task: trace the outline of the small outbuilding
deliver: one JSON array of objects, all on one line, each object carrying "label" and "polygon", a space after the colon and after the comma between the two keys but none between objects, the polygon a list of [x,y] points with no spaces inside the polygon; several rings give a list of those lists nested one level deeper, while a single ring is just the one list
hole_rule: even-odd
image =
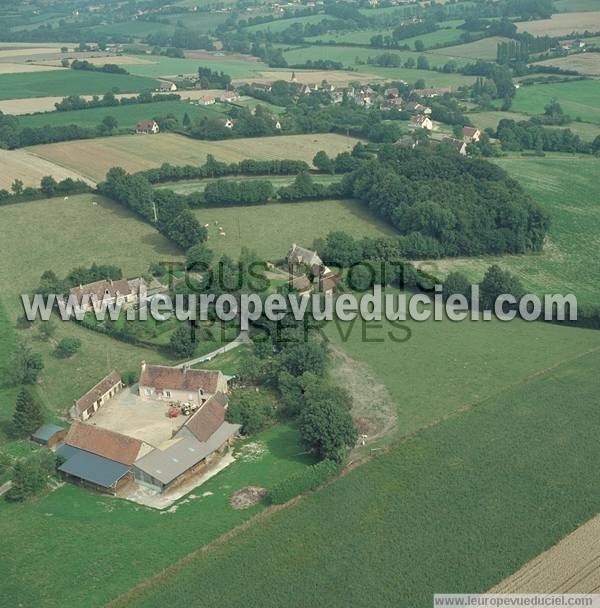
[{"label": "small outbuilding", "polygon": [[45,424],[39,428],[32,434],[31,439],[37,443],[52,448],[61,442],[66,435],[67,431],[63,427],[50,423],[49,424]]}]

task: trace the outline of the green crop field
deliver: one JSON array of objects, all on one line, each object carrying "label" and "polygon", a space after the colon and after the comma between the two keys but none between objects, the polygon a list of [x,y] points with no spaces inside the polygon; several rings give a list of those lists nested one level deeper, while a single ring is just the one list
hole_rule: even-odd
[{"label": "green crop field", "polygon": [[108,91],[121,92],[137,92],[156,89],[158,83],[154,79],[131,75],[110,74],[99,72],[93,72],[81,70],[62,69],[53,71],[9,74],[0,75],[0,99],[8,99],[49,96],[90,95],[102,95]]},{"label": "green crop field", "polygon": [[[356,201],[332,201],[313,201],[293,203],[270,203],[265,205],[219,208],[197,209],[193,212],[202,224],[209,224],[209,247],[219,254],[226,254],[236,259],[243,246],[255,251],[266,259],[272,260],[284,258],[293,242],[309,247],[315,238],[323,238],[331,231],[342,230],[357,236],[383,236],[393,234],[393,230],[386,224],[379,220]],[[219,227],[223,228],[226,236],[219,236]]]},{"label": "green crop field", "polygon": [[545,106],[553,99],[557,99],[565,112],[573,118],[580,118],[585,121],[600,124],[600,80],[583,80],[553,84],[538,84],[519,88],[512,104],[512,109],[518,112],[537,114],[543,113]]},{"label": "green crop field", "polygon": [[246,139],[231,139],[214,142],[194,139],[170,133],[160,133],[156,135],[127,135],[59,143],[30,147],[29,151],[58,165],[76,169],[82,174],[96,180],[102,180],[111,167],[119,166],[131,172],[157,167],[167,161],[173,164],[203,164],[208,154],[213,154],[219,161],[236,162],[246,158],[265,159],[284,158],[302,160],[311,163],[314,156],[319,150],[325,150],[331,157],[353,148],[358,140],[336,134],[317,134],[265,137]]},{"label": "green crop field", "polygon": [[[227,501],[234,492],[249,485],[268,488],[311,462],[310,457],[303,453],[295,429],[280,425],[236,445],[237,461],[208,481],[169,511],[162,512],[122,500],[106,497],[68,484],[30,504],[14,505],[0,501],[0,530],[3,558],[0,563],[3,606],[41,606],[52,608],[101,607],[112,598],[247,520],[264,508],[261,504],[245,510],[233,510]],[[78,580],[86,584],[72,584]]]},{"label": "green crop field", "polygon": [[[536,324],[481,324],[473,331],[463,323],[414,323],[412,339],[404,344],[391,343],[386,336],[390,324],[371,327],[369,338],[382,338],[385,344],[369,345],[357,330],[343,349],[367,363],[398,399],[399,432],[404,435],[427,419],[438,422],[409,437],[332,484],[250,528],[232,540],[198,556],[167,576],[157,578],[152,586],[128,596],[120,605],[149,608],[170,602],[178,606],[190,604],[201,594],[203,606],[366,605],[429,608],[433,592],[483,592],[595,514],[600,507],[598,471],[588,465],[600,456],[594,428],[600,422],[594,373],[600,363],[600,335],[596,332]],[[439,421],[450,405],[459,413]],[[408,410],[422,421],[410,420]],[[431,343],[422,336],[429,331]],[[514,356],[526,350],[527,357]]]},{"label": "green crop field", "polygon": [[238,57],[230,59],[226,56],[212,55],[199,58],[173,58],[158,56],[151,56],[152,63],[140,63],[128,65],[127,69],[132,74],[145,77],[156,78],[168,76],[176,76],[180,74],[195,74],[200,66],[227,73],[233,78],[249,78],[267,69],[268,65],[251,59],[245,60]]},{"label": "green crop field", "polygon": [[486,268],[493,263],[497,263],[519,276],[526,287],[536,293],[575,293],[583,303],[596,303],[600,286],[600,282],[594,261],[600,257],[600,208],[598,204],[597,187],[598,161],[594,157],[565,154],[549,154],[543,158],[514,156],[496,161],[522,184],[526,189],[550,214],[552,222],[547,242],[542,253],[534,255],[451,259],[430,262],[425,265],[435,273],[444,274],[450,270],[459,270],[465,273],[473,280],[480,280]]},{"label": "green crop field", "polygon": [[[459,42],[461,33],[464,31],[456,28],[464,22],[461,20],[442,22],[439,30],[418,36],[401,40],[401,44],[407,44],[413,48],[415,40],[421,40],[424,44],[426,48],[439,44],[445,44],[453,42]],[[384,30],[380,28],[378,29],[370,29],[345,32],[334,32],[313,37],[306,38],[307,42],[319,41],[326,42],[333,41],[339,44],[347,43],[358,44],[369,44],[372,37],[379,34],[384,36],[391,35],[392,29]],[[385,52],[383,49],[373,49],[374,51]]]},{"label": "green crop field", "polygon": [[228,109],[219,103],[208,107],[199,107],[183,101],[166,101],[145,104],[133,104],[121,106],[94,108],[72,111],[42,113],[33,115],[24,115],[19,118],[20,124],[25,127],[42,127],[47,125],[58,126],[74,124],[86,127],[94,127],[101,123],[104,117],[112,115],[118,122],[118,126],[122,128],[134,128],[138,121],[167,116],[172,113],[181,123],[186,112],[192,121],[207,116],[218,116]]}]

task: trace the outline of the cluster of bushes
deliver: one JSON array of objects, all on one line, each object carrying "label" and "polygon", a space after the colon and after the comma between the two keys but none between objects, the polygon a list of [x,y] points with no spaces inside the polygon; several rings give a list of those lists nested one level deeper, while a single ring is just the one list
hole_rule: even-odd
[{"label": "cluster of bushes", "polygon": [[99,192],[131,209],[156,226],[159,231],[183,249],[187,249],[196,244],[206,240],[207,232],[191,212],[185,198],[167,190],[155,190],[147,179],[140,174],[130,175],[121,168],[117,167],[108,171],[105,181],[98,186]]},{"label": "cluster of bushes", "polygon": [[160,31],[154,32],[148,35],[145,40],[147,44],[153,46],[172,47],[180,49],[203,49],[211,51],[216,49],[210,36],[198,33],[193,30],[181,27],[177,27],[172,33],[169,32],[170,28],[164,28],[164,31]]},{"label": "cluster of bushes", "polygon": [[283,504],[295,497],[303,493],[317,488],[334,475],[340,471],[340,464],[334,460],[325,459],[313,465],[304,468],[300,471],[276,484],[269,490],[268,499],[271,504]]},{"label": "cluster of bushes", "polygon": [[209,68],[199,66],[198,71],[199,82],[202,89],[229,89],[231,85],[231,76],[230,76],[222,71],[220,72],[214,71]]},{"label": "cluster of bushes", "polygon": [[17,179],[13,183],[10,191],[4,189],[0,189],[0,205],[35,200],[42,198],[50,198],[56,196],[62,196],[72,194],[76,194],[91,191],[91,187],[83,181],[66,178],[60,181],[56,181],[52,176],[44,176],[41,180],[39,188],[28,187],[24,187],[23,182]]},{"label": "cluster of bushes", "polygon": [[291,160],[258,160],[248,159],[235,163],[228,163],[217,161],[212,155],[208,155],[206,162],[202,165],[192,165],[176,166],[166,163],[155,169],[146,170],[138,173],[151,183],[159,183],[171,181],[210,178],[235,175],[293,175],[309,169],[308,164],[303,161]]},{"label": "cluster of bushes", "polygon": [[[115,74],[130,74],[127,70],[116,64],[111,64],[97,65],[87,61],[88,60],[82,60],[74,59],[70,64],[71,69],[78,70],[82,70],[100,72]],[[65,60],[68,64],[68,60]]]},{"label": "cluster of bushes", "polygon": [[250,180],[239,182],[227,180],[217,180],[208,184],[204,190],[203,197],[205,203],[211,205],[247,205],[265,203],[274,196],[274,189],[271,182],[264,180]]},{"label": "cluster of bushes", "polygon": [[87,100],[79,96],[69,96],[64,98],[59,102],[54,103],[57,111],[66,111],[86,109],[90,108],[124,106],[128,105],[180,100],[180,95],[176,94],[154,94],[149,91],[143,92],[136,96],[130,97],[117,98],[113,92],[107,92],[102,97],[96,96],[89,100]]},{"label": "cluster of bushes", "polygon": [[534,150],[540,153],[547,151],[575,153],[587,153],[596,154],[600,153],[600,136],[596,137],[594,141],[590,143],[583,140],[569,129],[560,129],[546,128],[534,118],[527,121],[517,121],[506,119],[499,120],[496,136],[500,141],[503,149],[512,151],[521,150]]},{"label": "cluster of bushes", "polygon": [[299,174],[291,185],[281,187],[277,192],[278,197],[283,201],[339,198],[341,190],[339,182],[326,185],[315,183],[313,179],[309,173],[304,172]]},{"label": "cluster of bushes", "polygon": [[402,235],[398,242],[405,255],[412,258],[507,253],[521,253],[540,250],[549,225],[549,217],[504,170],[482,159],[462,157],[444,146],[432,147],[422,146],[414,149],[385,146],[380,151],[376,160],[368,160],[360,164],[359,168],[342,179],[341,195],[360,199],[372,210],[391,223]]},{"label": "cluster of bushes", "polygon": [[28,457],[17,460],[13,465],[11,477],[12,485],[10,489],[6,494],[6,500],[13,502],[22,502],[38,494],[46,488],[49,478],[56,474],[57,459],[55,455],[51,450],[44,449],[36,452]]}]

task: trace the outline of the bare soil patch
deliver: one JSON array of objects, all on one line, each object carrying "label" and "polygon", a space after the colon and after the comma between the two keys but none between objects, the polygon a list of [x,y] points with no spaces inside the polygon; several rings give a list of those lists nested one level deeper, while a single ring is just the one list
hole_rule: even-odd
[{"label": "bare soil patch", "polygon": [[351,358],[343,350],[329,345],[334,357],[334,374],[338,383],[349,391],[353,398],[352,409],[352,415],[359,432],[359,439],[358,448],[365,446],[373,447],[374,444],[387,437],[392,436],[397,422],[396,405],[391,395],[385,385],[378,381],[372,373],[368,365]]},{"label": "bare soil patch", "polygon": [[571,33],[582,33],[587,30],[593,32],[600,31],[600,11],[592,11],[590,12],[580,12],[555,14],[549,19],[516,23],[519,32],[526,31],[534,35],[546,35],[550,36],[567,35]]},{"label": "bare soil patch", "polygon": [[55,65],[24,63],[0,62],[0,74],[7,74],[24,73],[50,71],[64,69],[59,65]]},{"label": "bare soil patch", "polygon": [[190,50],[184,52],[185,58],[196,59],[200,59],[208,61],[221,61],[228,60],[247,61],[253,63],[258,61],[258,58],[253,56],[236,53],[228,54],[230,53],[213,53],[203,50]]},{"label": "bare soil patch", "polygon": [[597,593],[600,586],[600,514],[581,526],[553,547],[530,561],[516,572],[490,590],[491,593]]},{"label": "bare soil patch", "polygon": [[249,508],[255,505],[259,502],[266,496],[267,492],[265,488],[254,486],[249,486],[234,493],[230,499],[230,505],[236,510]]}]

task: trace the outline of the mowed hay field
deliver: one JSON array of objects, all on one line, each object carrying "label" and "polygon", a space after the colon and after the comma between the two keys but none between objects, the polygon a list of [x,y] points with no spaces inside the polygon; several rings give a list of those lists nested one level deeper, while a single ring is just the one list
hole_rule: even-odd
[{"label": "mowed hay field", "polygon": [[0,75],[0,99],[8,99],[34,97],[78,95],[82,94],[101,95],[108,91],[123,92],[139,92],[145,90],[153,90],[158,86],[156,80],[139,76],[113,74],[67,69],[49,71]]},{"label": "mowed hay field", "polygon": [[95,180],[102,180],[111,167],[119,166],[130,172],[134,172],[159,166],[165,162],[178,165],[204,163],[208,154],[212,154],[220,161],[235,162],[246,158],[271,159],[281,158],[303,160],[310,163],[317,151],[324,150],[334,156],[343,151],[350,151],[356,143],[356,139],[334,134],[317,134],[224,140],[216,142],[197,140],[175,134],[162,133],[155,135],[135,135],[76,141],[36,146],[27,149],[31,153],[61,165],[75,170]]},{"label": "mowed hay field", "polygon": [[535,36],[561,36],[571,34],[572,32],[579,33],[600,31],[600,10],[595,11],[581,12],[559,13],[555,14],[549,19],[521,22],[517,22],[516,25],[519,32],[528,32]]},{"label": "mowed hay field", "polygon": [[593,76],[600,76],[600,53],[577,53],[568,56],[548,60],[537,63],[534,65],[548,65],[558,67],[565,70],[575,70],[582,74]]},{"label": "mowed hay field", "polygon": [[[116,606],[132,608],[191,605],[201,596],[203,606],[385,606],[405,608],[430,608],[433,593],[484,592],[600,510],[599,471],[589,464],[600,457],[596,428],[600,421],[597,383],[591,381],[600,363],[599,350],[522,380],[476,407],[436,424],[354,470],[335,482],[214,547],[127,596]],[[432,365],[418,372],[432,379],[429,389],[418,396],[424,403],[439,386],[435,380],[439,369]],[[412,379],[398,359],[398,372],[405,380],[405,395],[410,398]]]},{"label": "mowed hay field", "polygon": [[449,58],[462,59],[474,59],[495,60],[497,55],[497,43],[510,40],[508,38],[498,37],[489,37],[477,41],[464,44],[437,49],[433,49],[427,52],[428,55],[442,55]]},{"label": "mowed hay field", "polygon": [[[392,235],[394,231],[365,208],[360,202],[352,200],[326,200],[294,203],[272,203],[261,205],[238,207],[195,209],[194,213],[201,224],[208,224],[209,235],[208,246],[218,254],[226,254],[234,258],[238,257],[242,247],[247,247],[269,261],[284,258],[293,242],[309,247],[315,239],[326,237],[329,232],[340,230],[348,232],[356,237],[368,236],[375,237]],[[223,228],[226,236],[219,236],[219,227]]]},{"label": "mowed hay field", "polygon": [[533,559],[513,574],[490,590],[491,593],[596,593],[600,587],[600,516],[596,516],[581,526],[550,549]]},{"label": "mowed hay field", "polygon": [[575,293],[581,303],[596,304],[600,290],[600,280],[595,261],[600,259],[600,207],[597,188],[598,160],[592,157],[563,154],[547,154],[545,158],[539,158],[515,156],[498,160],[498,164],[522,184],[525,188],[549,213],[552,221],[547,241],[541,254],[532,255],[494,256],[437,260],[420,264],[435,274],[443,276],[452,269],[465,273],[472,280],[479,281],[490,264],[496,263],[518,276],[527,289],[539,294],[550,293]]},{"label": "mowed hay field", "polygon": [[59,181],[66,178],[79,179],[86,179],[75,171],[62,167],[42,158],[28,154],[25,150],[4,150],[0,149],[0,165],[3,169],[0,173],[0,189],[10,189],[11,185],[16,179],[20,179],[26,187],[31,186],[39,187],[42,176],[50,175]]},{"label": "mowed hay field", "polygon": [[553,99],[558,100],[564,111],[572,117],[586,121],[600,124],[600,80],[581,80],[569,82],[546,84],[538,84],[531,86],[523,86],[519,88],[512,104],[512,110],[531,114],[540,114],[544,112],[544,107]]}]

